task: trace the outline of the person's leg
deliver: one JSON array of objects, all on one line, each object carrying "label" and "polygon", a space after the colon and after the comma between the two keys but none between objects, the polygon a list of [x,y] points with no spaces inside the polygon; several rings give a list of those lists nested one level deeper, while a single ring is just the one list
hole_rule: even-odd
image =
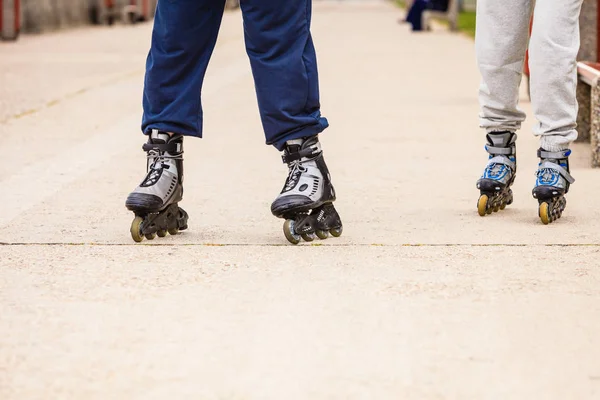
[{"label": "person's leg", "polygon": [[415,0],[408,13],[406,19],[412,26],[412,31],[422,31],[422,16],[426,8],[427,4],[426,0]]},{"label": "person's leg", "polygon": [[288,176],[281,192],[271,206],[271,211],[275,216],[286,219],[284,233],[290,242],[296,244],[302,239],[312,241],[317,236],[324,240],[328,235],[339,236],[342,231],[342,223],[332,203],[337,199],[324,158],[318,134],[328,127],[328,122],[320,113],[318,77],[316,55],[310,31],[312,0],[241,0],[241,6],[243,10],[246,45],[253,72],[260,113],[267,143],[284,152],[283,160],[288,166]]},{"label": "person's leg", "polygon": [[316,54],[310,31],[311,11],[311,0],[241,0],[241,7],[243,12],[246,46],[254,77],[259,108],[267,144],[273,145],[279,150],[283,150],[286,141],[299,138],[313,136],[321,132],[328,127],[328,121],[320,115],[319,88]]},{"label": "person's leg", "polygon": [[541,147],[548,151],[558,151],[568,149],[570,143],[577,139],[576,122],[578,107],[576,97],[577,73],[577,64],[576,59],[579,49],[580,42],[579,25],[579,15],[583,0],[548,0],[536,2],[530,46],[531,94],[534,114],[538,122],[534,129],[535,136],[540,136]]},{"label": "person's leg", "polygon": [[481,216],[497,211],[512,203],[512,192],[510,188],[514,181],[516,172],[516,133],[526,115],[518,108],[519,88],[523,73],[525,56],[529,35],[529,27],[531,15],[531,0],[480,0],[477,7],[476,40],[477,59],[482,79],[479,92],[480,106],[480,126],[486,130],[487,145],[486,149],[489,154],[489,159],[483,174],[476,184],[481,193],[478,205],[478,211]]},{"label": "person's leg", "polygon": [[405,8],[407,11],[407,13],[404,18],[399,19],[398,22],[402,24],[405,23],[409,23],[408,18],[410,11],[411,10],[415,0],[406,0],[405,3]]},{"label": "person's leg", "polygon": [[144,111],[142,129],[147,135],[152,129],[186,135],[202,137],[202,127],[201,89],[206,70],[217,39],[226,0],[185,0],[171,1],[163,0],[158,3],[155,17],[151,48],[147,60],[143,103]]},{"label": "person's leg", "polygon": [[577,137],[576,122],[578,107],[576,96],[577,74],[576,59],[580,45],[579,24],[579,16],[583,0],[553,0],[551,1],[537,1],[535,9],[532,36],[530,44],[531,93],[534,114],[538,122],[534,129],[534,134],[540,137],[540,148],[537,154],[541,161],[538,169],[536,182],[532,193],[539,203],[539,215],[543,223],[547,224],[560,217],[566,206],[565,194],[569,191],[569,185],[575,181],[570,174],[568,158],[570,154],[569,146]]},{"label": "person's leg", "polygon": [[476,38],[476,47],[477,59],[482,79],[479,92],[480,105],[481,109],[480,118],[480,124],[487,132],[502,131],[516,131],[521,125],[525,118],[525,114],[518,108],[519,88],[523,73],[525,56],[529,35],[529,27],[531,15],[531,0],[480,0],[477,5]]},{"label": "person's leg", "polygon": [[186,229],[188,216],[178,205],[183,196],[183,135],[202,136],[202,115],[200,97],[202,83],[217,37],[224,8],[225,0],[160,0],[156,13],[151,48],[148,56],[143,101],[144,112],[141,131],[148,135],[148,141],[143,147],[148,156],[146,176],[127,198],[125,206],[136,215],[131,227],[132,237],[137,243],[145,238],[152,239],[157,235],[175,234],[180,230]]}]

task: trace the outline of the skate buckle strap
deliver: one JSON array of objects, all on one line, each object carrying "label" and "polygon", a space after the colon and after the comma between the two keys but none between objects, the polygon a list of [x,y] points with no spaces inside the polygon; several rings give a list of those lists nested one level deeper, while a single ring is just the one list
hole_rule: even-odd
[{"label": "skate buckle strap", "polygon": [[[558,164],[554,162],[548,161],[544,161],[540,163],[538,171],[539,170],[546,169],[551,169],[556,171],[566,180],[571,184],[575,182],[575,180],[572,176],[565,168]],[[550,153],[553,154],[557,154],[559,153]],[[560,154],[563,154],[562,151]]]},{"label": "skate buckle strap", "polygon": [[284,152],[282,156],[283,163],[288,164],[293,161],[296,161],[306,157],[316,156],[319,151],[319,146],[312,146],[293,153]]},{"label": "skate buckle strap", "polygon": [[569,149],[556,152],[550,152],[539,148],[537,154],[539,158],[544,159],[558,159],[556,160],[564,159],[570,156],[571,152],[571,150]]},{"label": "skate buckle strap", "polygon": [[147,143],[143,144],[142,149],[147,152],[152,150],[157,151],[163,152],[174,153],[174,154],[183,152],[182,143],[172,142],[165,144],[159,144]]},{"label": "skate buckle strap", "polygon": [[514,153],[514,149],[510,147],[498,147],[487,145],[486,144],[485,149],[489,154],[496,155],[513,155]]},{"label": "skate buckle strap", "polygon": [[488,160],[488,165],[495,164],[500,164],[508,166],[512,170],[514,171],[516,166],[515,162],[511,160],[507,157],[502,155],[498,155]]}]

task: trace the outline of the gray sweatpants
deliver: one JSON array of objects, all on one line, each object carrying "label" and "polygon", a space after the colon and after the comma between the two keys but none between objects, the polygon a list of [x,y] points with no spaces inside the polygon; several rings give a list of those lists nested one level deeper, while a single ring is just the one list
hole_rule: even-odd
[{"label": "gray sweatpants", "polygon": [[[576,59],[580,44],[579,29],[579,15],[583,0],[537,0],[535,6],[533,28],[529,45],[529,62],[532,106],[537,123],[534,129],[534,134],[541,137],[541,147],[549,151],[565,150],[577,138],[576,121],[578,107],[576,99],[577,72]],[[533,0],[479,0],[477,5],[476,48],[479,67],[482,77],[480,89],[480,125],[488,132],[507,130],[516,131],[524,120],[526,115],[518,108],[519,89],[529,37],[529,26],[533,4]]]}]

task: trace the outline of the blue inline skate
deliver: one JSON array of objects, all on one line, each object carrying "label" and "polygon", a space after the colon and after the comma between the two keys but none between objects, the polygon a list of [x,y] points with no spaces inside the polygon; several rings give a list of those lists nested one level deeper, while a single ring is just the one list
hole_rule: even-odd
[{"label": "blue inline skate", "polygon": [[486,137],[488,142],[485,148],[489,155],[488,162],[482,176],[477,182],[477,187],[480,191],[480,195],[477,206],[479,215],[483,217],[488,214],[502,210],[513,202],[513,193],[511,187],[515,180],[517,167],[516,160],[516,141],[517,137],[516,133],[508,131],[488,133]]},{"label": "blue inline skate", "polygon": [[537,153],[540,160],[538,169],[536,173],[536,181],[535,186],[532,192],[533,197],[539,201],[539,211],[538,213],[542,223],[546,225],[560,218],[566,207],[566,200],[565,195],[569,190],[570,184],[574,183],[575,179],[571,176],[568,159],[572,150],[564,150],[556,152],[550,152],[540,148]]}]

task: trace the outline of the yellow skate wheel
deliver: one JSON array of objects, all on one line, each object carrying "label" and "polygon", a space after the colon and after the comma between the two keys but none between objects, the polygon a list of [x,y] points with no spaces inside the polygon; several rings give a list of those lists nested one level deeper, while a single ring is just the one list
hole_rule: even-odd
[{"label": "yellow skate wheel", "polygon": [[157,236],[162,238],[166,236],[167,235],[167,231],[165,230],[161,230],[157,231]]},{"label": "yellow skate wheel", "polygon": [[478,213],[481,217],[485,216],[487,212],[488,196],[484,194],[482,195],[481,195],[478,201],[477,210],[478,208]]},{"label": "yellow skate wheel", "polygon": [[503,202],[500,206],[500,210],[504,210],[506,208],[507,204],[508,203]]},{"label": "yellow skate wheel", "polygon": [[156,233],[150,233],[145,235],[146,239],[151,240],[155,239],[156,235]]},{"label": "yellow skate wheel", "polygon": [[131,236],[134,241],[138,243],[142,242],[144,237],[141,232],[141,223],[143,222],[143,218],[136,216],[132,222],[130,229]]},{"label": "yellow skate wheel", "polygon": [[177,235],[179,233],[179,229],[177,228],[171,228],[167,230],[170,235]]},{"label": "yellow skate wheel", "polygon": [[549,206],[550,205],[546,202],[542,202],[539,206],[539,216],[541,220],[544,225],[548,225],[552,220],[550,213]]},{"label": "yellow skate wheel", "polygon": [[284,223],[283,228],[284,234],[287,240],[291,243],[295,245],[297,245],[301,240],[301,236],[296,234],[294,231],[294,221],[292,220],[286,220]]},{"label": "yellow skate wheel", "polygon": [[329,233],[328,231],[320,230],[316,230],[316,234],[319,239],[324,240],[328,238],[329,237]]},{"label": "yellow skate wheel", "polygon": [[332,236],[337,238],[341,236],[343,231],[343,227],[341,226],[338,228],[334,228],[329,231]]}]

